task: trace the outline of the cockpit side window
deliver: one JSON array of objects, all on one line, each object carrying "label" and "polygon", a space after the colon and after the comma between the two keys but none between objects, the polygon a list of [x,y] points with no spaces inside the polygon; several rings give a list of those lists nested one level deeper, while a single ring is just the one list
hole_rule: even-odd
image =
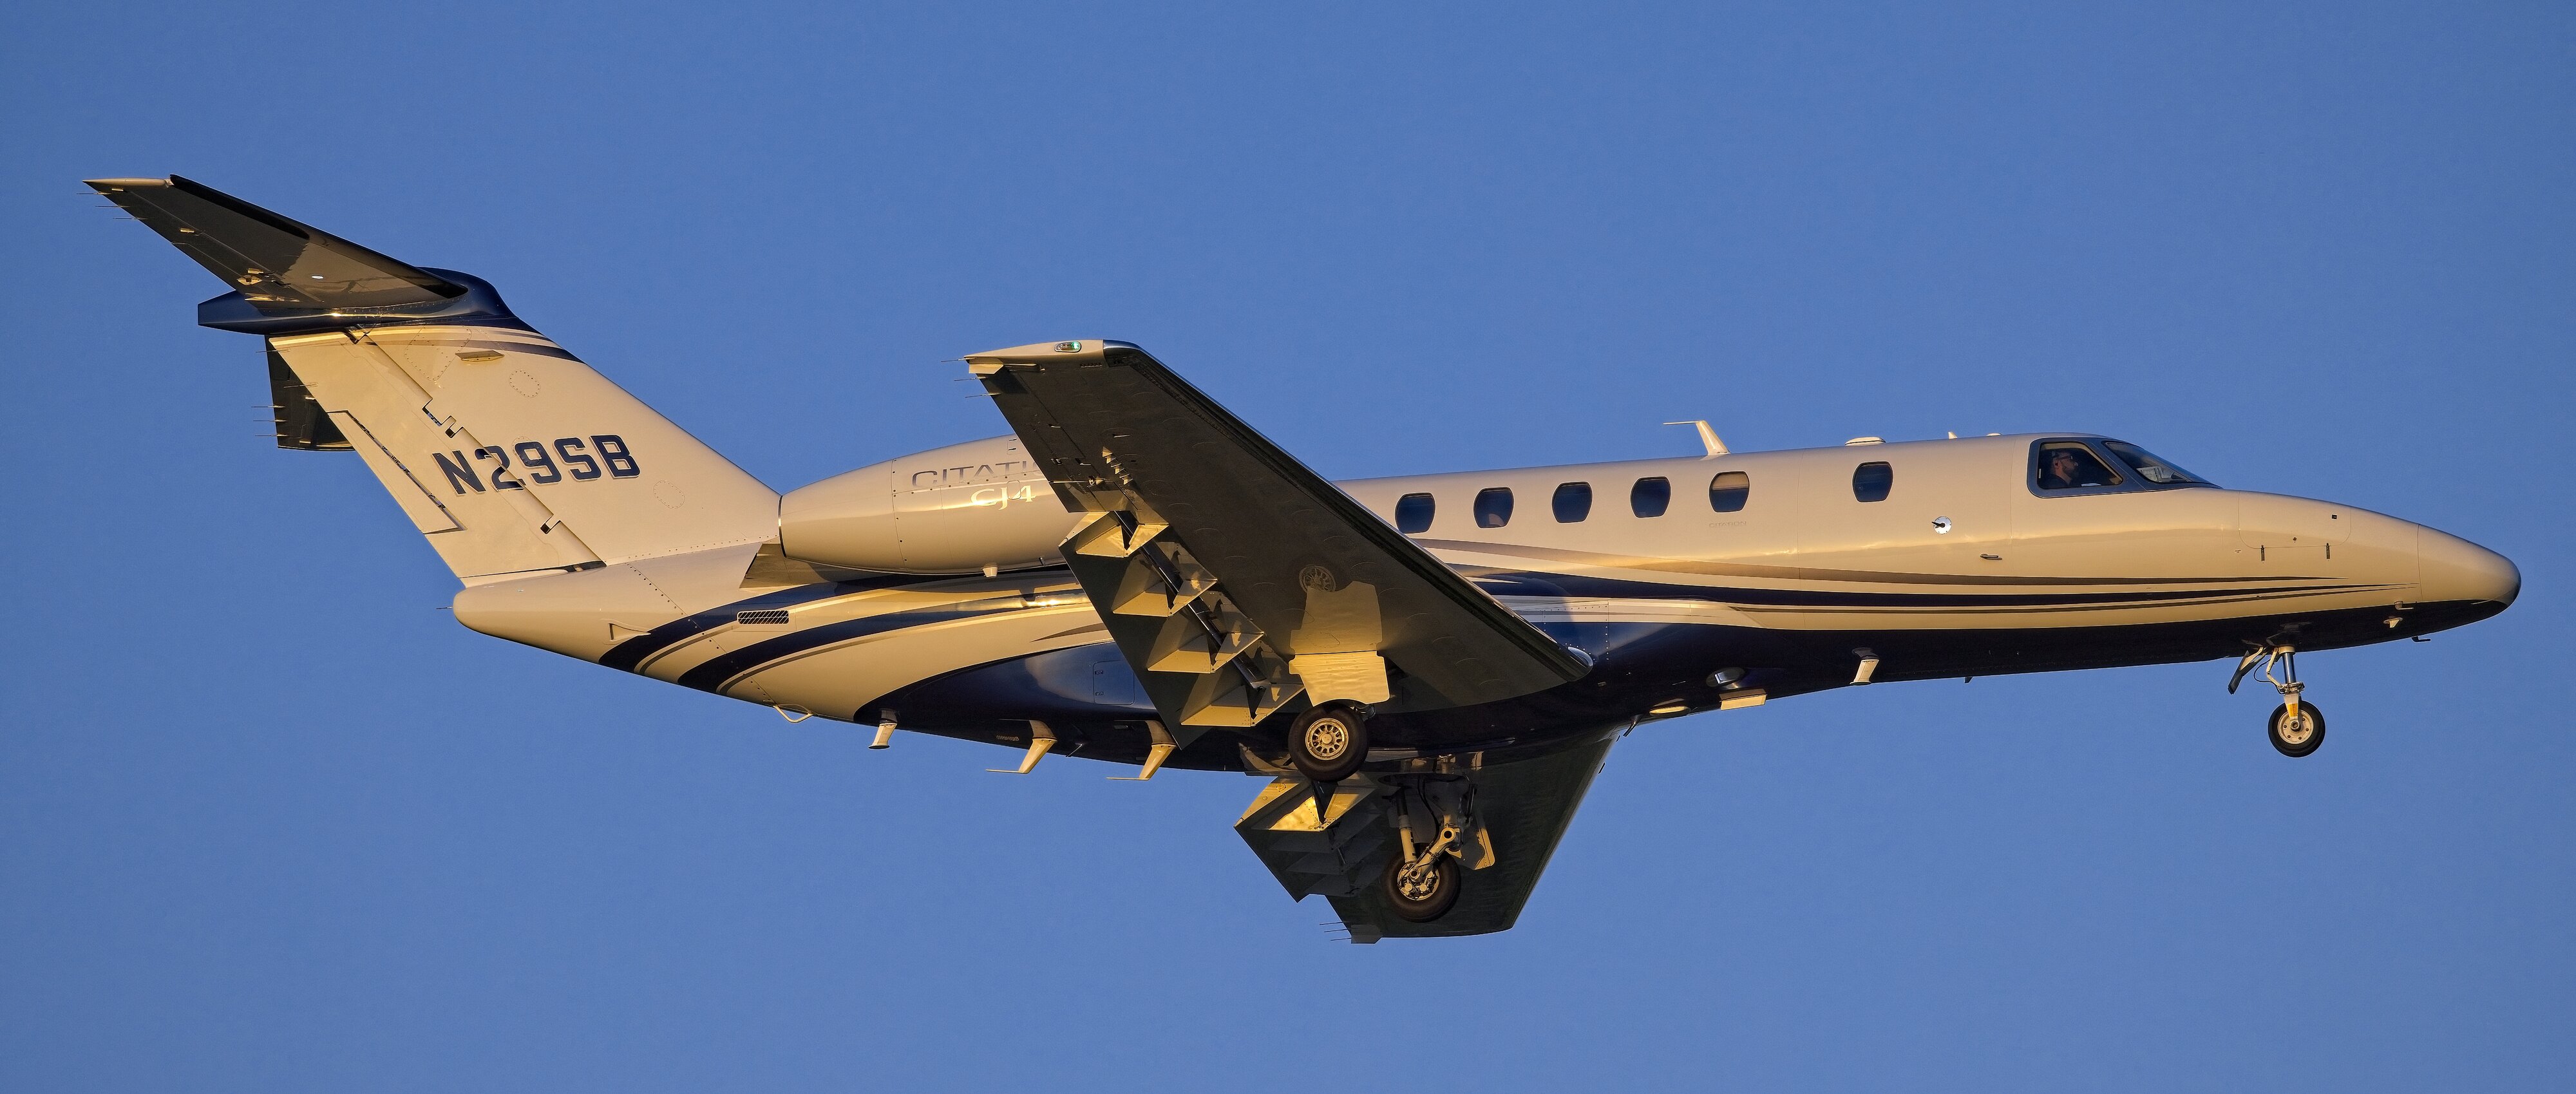
[{"label": "cockpit side window", "polygon": [[2102,445],[2146,482],[2157,487],[2185,486],[2207,486],[2213,484],[2135,445],[2115,440],[2104,440]]},{"label": "cockpit side window", "polygon": [[2031,480],[2035,490],[2042,493],[2069,491],[2086,488],[2117,487],[2127,482],[2124,477],[2105,463],[2089,446],[2079,441],[2049,441],[2038,445],[2034,453]]}]

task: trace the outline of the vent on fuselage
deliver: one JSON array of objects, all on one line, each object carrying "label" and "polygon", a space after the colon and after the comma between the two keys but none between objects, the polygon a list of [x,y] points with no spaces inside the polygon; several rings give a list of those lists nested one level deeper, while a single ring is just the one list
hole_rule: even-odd
[{"label": "vent on fuselage", "polygon": [[749,610],[737,612],[736,623],[742,625],[787,625],[790,621],[790,612],[782,609],[770,609],[768,610]]}]

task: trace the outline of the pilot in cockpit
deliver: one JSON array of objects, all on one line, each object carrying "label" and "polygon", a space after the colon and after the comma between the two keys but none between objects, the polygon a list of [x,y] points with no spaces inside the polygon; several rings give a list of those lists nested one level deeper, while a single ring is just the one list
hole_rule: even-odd
[{"label": "pilot in cockpit", "polygon": [[2117,476],[2087,449],[2069,446],[2049,449],[2044,456],[2037,485],[2041,490],[2057,490],[2114,485],[2119,481]]}]

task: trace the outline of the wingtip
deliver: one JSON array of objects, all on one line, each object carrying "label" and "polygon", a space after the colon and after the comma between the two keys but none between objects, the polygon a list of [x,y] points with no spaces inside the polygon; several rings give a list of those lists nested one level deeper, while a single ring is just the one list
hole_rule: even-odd
[{"label": "wingtip", "polygon": [[84,184],[104,193],[116,190],[143,188],[165,188],[171,185],[171,180],[164,178],[104,178],[84,180]]},{"label": "wingtip", "polygon": [[1127,343],[1084,338],[1050,342],[1035,343],[967,354],[963,358],[970,362],[980,358],[1047,358],[1063,355],[1097,353],[1108,345],[1128,345]]}]

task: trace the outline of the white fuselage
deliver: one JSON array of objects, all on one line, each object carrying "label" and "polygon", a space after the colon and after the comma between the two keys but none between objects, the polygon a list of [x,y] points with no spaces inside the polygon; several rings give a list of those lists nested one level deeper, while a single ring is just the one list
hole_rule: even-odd
[{"label": "white fuselage", "polygon": [[[1578,717],[1598,721],[1721,706],[1723,695],[1682,681],[1770,656],[1773,697],[1845,682],[1856,648],[1885,657],[1878,680],[2228,656],[2247,642],[2299,637],[2312,648],[2407,636],[2467,621],[2458,605],[2509,602],[2518,577],[2501,557],[2437,531],[2350,506],[2201,486],[2045,495],[2029,484],[2035,434],[1371,479],[1341,484],[1351,496],[1390,522],[1409,515],[1408,535],[1523,616],[1638,682],[1598,693]],[[1014,742],[1026,719],[1149,718],[1151,712],[1079,587],[1049,556],[1072,522],[1006,437],[888,462],[786,496],[784,543],[831,541],[811,557],[764,559],[742,546],[468,587],[454,602],[459,621],[490,634],[783,710]],[[851,562],[901,567],[909,536],[911,557],[978,572],[902,574],[847,569]],[[1855,468],[1883,462],[1892,478],[1881,501],[1855,496]],[[1551,501],[1570,482],[1589,486],[1589,511],[1563,521]],[[1631,499],[1652,478],[1666,482],[1662,513],[1641,516]],[[1478,517],[1479,494],[1509,490],[1509,518]],[[1430,496],[1429,522],[1397,510],[1406,495]],[[1712,500],[1711,482],[1732,472],[1741,495]],[[957,685],[1009,664],[1008,684]]]}]

